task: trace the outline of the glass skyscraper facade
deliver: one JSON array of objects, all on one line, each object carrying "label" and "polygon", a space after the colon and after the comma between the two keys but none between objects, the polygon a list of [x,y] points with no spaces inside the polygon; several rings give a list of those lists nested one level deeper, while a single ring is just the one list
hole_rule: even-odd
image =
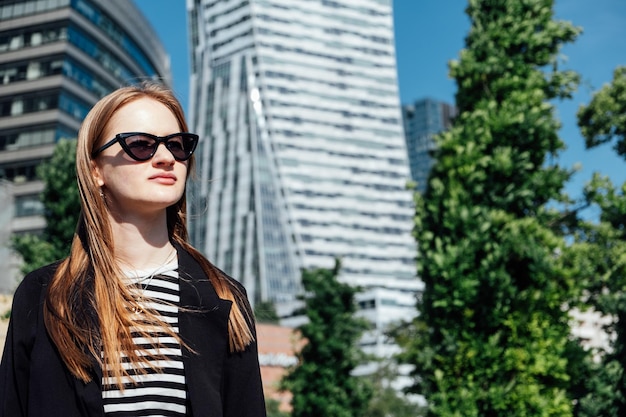
[{"label": "glass skyscraper facade", "polygon": [[[93,104],[104,95],[121,86],[147,79],[159,78],[169,84],[171,80],[168,57],[149,23],[130,0],[2,0],[0,4],[0,180],[9,182],[13,200],[12,218],[8,223],[9,231],[1,236],[17,233],[37,233],[44,228],[43,207],[39,197],[44,185],[36,176],[36,167],[51,156],[56,142],[63,138],[75,138],[82,121]],[[3,290],[18,283],[13,279],[9,279],[6,284],[0,283]],[[0,245],[7,247],[7,239],[3,238]]]},{"label": "glass skyscraper facade", "polygon": [[449,128],[456,113],[455,107],[447,103],[428,98],[424,98],[403,106],[402,111],[406,143],[412,180],[417,184],[417,189],[420,193],[425,191],[428,178],[433,162],[432,152],[437,148],[433,139],[435,135]]},{"label": "glass skyscraper facade", "polygon": [[[421,288],[415,268],[416,245],[411,235],[414,211],[411,192],[405,188],[409,175],[397,83],[391,0],[242,0],[236,1],[192,0],[188,2],[192,56],[191,63],[190,114],[191,126],[202,137],[197,153],[198,175],[190,194],[190,230],[193,243],[217,265],[243,282],[255,301],[290,302],[300,291],[301,268],[333,267],[336,258],[341,259],[341,280],[368,289],[380,288],[400,294],[413,294]],[[385,298],[390,305],[403,298]]]}]

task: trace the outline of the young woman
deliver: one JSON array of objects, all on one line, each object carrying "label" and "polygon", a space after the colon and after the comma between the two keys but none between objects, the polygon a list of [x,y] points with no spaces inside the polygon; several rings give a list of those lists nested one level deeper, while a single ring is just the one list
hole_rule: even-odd
[{"label": "young woman", "polygon": [[187,242],[185,184],[193,165],[193,155],[199,137],[188,132],[181,106],[171,91],[158,84],[150,83],[119,89],[98,102],[85,119],[78,135],[76,168],[82,211],[68,258],[28,274],[15,293],[10,325],[0,368],[0,417],[61,416],[65,417],[92,416],[265,416],[265,412],[252,313],[243,287],[214,266]]}]

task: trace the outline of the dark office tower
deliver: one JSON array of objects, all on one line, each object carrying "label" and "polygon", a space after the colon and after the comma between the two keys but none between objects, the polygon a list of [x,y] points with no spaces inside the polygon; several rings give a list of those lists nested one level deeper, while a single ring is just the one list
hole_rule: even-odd
[{"label": "dark office tower", "polygon": [[[13,217],[10,228],[13,234],[40,230],[45,226],[39,196],[44,184],[36,178],[35,167],[51,156],[55,143],[62,138],[75,138],[82,120],[95,102],[100,98],[120,86],[146,79],[159,78],[170,84],[169,59],[149,23],[130,0],[1,0],[0,5],[0,179],[9,183],[13,196]],[[0,289],[4,289],[4,284],[0,281]]]},{"label": "dark office tower", "polygon": [[449,104],[427,98],[418,100],[413,103],[402,107],[405,136],[409,162],[412,180],[416,182],[418,191],[425,191],[429,173],[433,164],[432,152],[435,148],[433,136],[451,127],[451,122],[456,113],[456,109]]}]

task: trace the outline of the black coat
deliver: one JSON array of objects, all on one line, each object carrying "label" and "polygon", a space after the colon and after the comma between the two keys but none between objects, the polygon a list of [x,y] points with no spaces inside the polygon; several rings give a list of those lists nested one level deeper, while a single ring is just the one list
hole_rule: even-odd
[{"label": "black coat", "polygon": [[[200,266],[186,251],[178,246],[181,306],[187,306],[197,311],[199,306],[203,313],[180,310],[179,315],[179,331],[181,337],[195,353],[183,347],[183,356],[188,392],[188,413],[194,417],[257,417],[266,415],[259,367],[257,346],[255,342],[243,353],[230,353],[228,346],[228,318],[232,302],[219,298]],[[49,265],[28,274],[18,288],[14,296],[12,313],[0,369],[0,417],[104,417],[101,387],[102,371],[96,368],[92,382],[84,383],[71,375],[61,359],[44,326],[42,308],[47,286],[57,266]],[[242,288],[240,284],[233,280],[236,285]]]}]

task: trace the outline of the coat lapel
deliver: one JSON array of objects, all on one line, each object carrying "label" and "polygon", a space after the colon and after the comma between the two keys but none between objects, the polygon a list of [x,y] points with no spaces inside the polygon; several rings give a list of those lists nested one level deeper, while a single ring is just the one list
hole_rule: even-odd
[{"label": "coat lapel", "polygon": [[179,260],[180,303],[179,322],[180,335],[186,345],[183,349],[183,355],[188,393],[188,400],[193,416],[201,416],[222,415],[221,387],[224,362],[228,353],[228,319],[232,303],[227,300],[220,299],[202,268],[184,249],[177,245]]},{"label": "coat lapel", "polygon": [[96,365],[92,380],[87,383],[83,382],[77,378],[73,376],[77,396],[83,400],[79,404],[81,415],[93,417],[103,417],[104,413],[101,384],[102,378],[102,372],[99,366]]}]

